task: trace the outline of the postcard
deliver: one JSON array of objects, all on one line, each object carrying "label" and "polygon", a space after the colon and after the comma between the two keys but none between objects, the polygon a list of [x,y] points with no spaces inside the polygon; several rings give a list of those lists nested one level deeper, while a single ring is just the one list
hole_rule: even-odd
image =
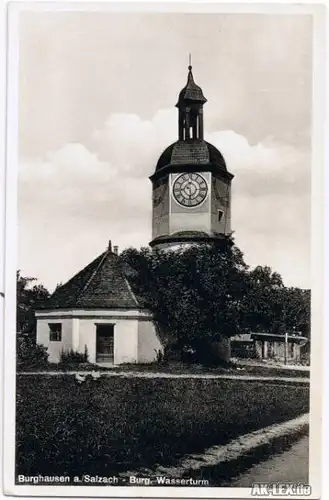
[{"label": "postcard", "polygon": [[60,2],[9,2],[8,7],[8,54],[5,270],[4,493],[17,496],[159,498],[317,498],[321,497],[323,377],[323,293],[324,142],[325,6],[316,3]]}]

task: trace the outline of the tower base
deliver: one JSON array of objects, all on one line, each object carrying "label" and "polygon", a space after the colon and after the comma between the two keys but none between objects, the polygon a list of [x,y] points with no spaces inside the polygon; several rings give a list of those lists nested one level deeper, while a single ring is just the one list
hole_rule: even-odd
[{"label": "tower base", "polygon": [[230,241],[230,244],[234,244],[229,240],[230,234],[219,234],[221,233],[208,234],[204,232],[188,231],[184,231],[186,232],[181,232],[170,235],[164,235],[153,239],[149,244],[151,248],[155,248],[160,250],[169,249],[175,250],[176,249],[188,248],[192,245],[199,244],[208,244],[210,245],[223,243],[225,241]]}]

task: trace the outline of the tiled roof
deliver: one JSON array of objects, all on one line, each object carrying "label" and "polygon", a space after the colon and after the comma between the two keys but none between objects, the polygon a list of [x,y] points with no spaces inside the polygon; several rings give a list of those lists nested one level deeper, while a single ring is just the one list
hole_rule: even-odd
[{"label": "tiled roof", "polygon": [[195,84],[192,72],[192,68],[193,67],[189,66],[189,70],[187,83],[185,87],[180,92],[178,101],[177,106],[179,106],[180,102],[185,101],[197,101],[203,103],[204,103],[208,100],[204,97],[202,89],[199,86]]},{"label": "tiled roof", "polygon": [[118,256],[110,250],[107,250],[88,265],[67,282],[56,290],[44,306],[45,309],[109,309],[124,308],[135,309],[140,307],[138,301],[132,291],[127,279],[119,266]]},{"label": "tiled roof", "polygon": [[213,164],[222,170],[227,171],[227,169],[224,158],[218,149],[208,142],[201,139],[191,139],[183,141],[177,141],[166,148],[161,155],[157,163],[156,170],[159,170],[167,165],[192,164]]},{"label": "tiled roof", "polygon": [[[265,332],[252,332],[251,334],[251,338],[255,340],[275,340],[284,342],[285,338],[285,334],[276,334]],[[288,334],[287,337],[289,341],[299,341],[297,340],[305,341],[309,339],[307,337],[295,334]]]},{"label": "tiled roof", "polygon": [[231,336],[231,341],[232,341],[241,342],[239,341],[246,342],[252,342],[251,334],[249,333],[245,333],[243,334],[239,334],[232,337]]},{"label": "tiled roof", "polygon": [[177,141],[174,145],[172,152],[171,159],[171,163],[176,164],[187,164],[185,163],[194,164],[205,164],[209,163],[209,151],[206,142],[202,140],[193,140],[191,141]]}]

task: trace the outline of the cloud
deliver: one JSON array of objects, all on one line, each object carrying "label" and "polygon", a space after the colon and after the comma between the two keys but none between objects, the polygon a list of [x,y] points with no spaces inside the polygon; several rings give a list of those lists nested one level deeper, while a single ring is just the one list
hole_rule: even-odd
[{"label": "cloud", "polygon": [[[138,246],[148,244],[151,238],[151,184],[148,177],[154,170],[157,158],[165,147],[176,139],[177,111],[164,109],[159,111],[149,120],[143,120],[138,115],[119,113],[110,115],[103,126],[92,133],[89,149],[81,143],[69,143],[39,159],[22,162],[20,173],[19,206],[20,220],[20,258],[27,273],[35,275],[48,286],[53,286],[59,281],[67,279],[102,251],[110,238],[122,248],[131,245]],[[308,246],[310,235],[310,154],[290,145],[279,143],[269,137],[256,144],[250,144],[246,138],[232,130],[218,130],[206,135],[206,139],[220,149],[226,160],[229,169],[235,176],[233,183],[232,223],[237,243],[245,253],[246,261],[252,265],[267,264],[282,273],[287,282],[308,287],[309,273],[309,261]]]},{"label": "cloud", "polygon": [[244,252],[247,263],[251,265],[269,265],[282,274],[286,284],[310,287],[310,281],[311,171],[311,155],[309,151],[301,150],[288,144],[279,143],[269,136],[260,143],[251,145],[246,138],[232,131],[220,131],[208,134],[207,139],[220,149],[225,158],[229,169],[235,176],[232,187],[233,198],[232,205],[232,225],[235,232],[236,242]]},{"label": "cloud", "polygon": [[64,211],[67,217],[72,215],[84,218],[88,214],[97,218],[107,217],[107,209],[113,214],[120,210],[125,215],[132,210],[143,209],[143,203],[147,194],[144,179],[128,176],[110,161],[101,161],[96,154],[91,152],[82,144],[73,143],[64,145],[61,149],[48,153],[44,161],[26,162],[22,164],[20,177],[22,198],[28,200],[33,198],[33,204],[39,204],[45,210],[53,214]]},{"label": "cloud", "polygon": [[120,174],[124,176],[139,177],[145,177],[150,175],[154,169],[159,155],[165,147],[176,140],[177,135],[176,131],[177,125],[177,111],[174,109],[164,109],[158,111],[151,120],[142,120],[137,114],[128,114],[120,113],[112,114],[107,120],[102,128],[97,130],[93,133],[93,137],[96,148],[102,158],[110,158],[113,162],[120,170]]}]

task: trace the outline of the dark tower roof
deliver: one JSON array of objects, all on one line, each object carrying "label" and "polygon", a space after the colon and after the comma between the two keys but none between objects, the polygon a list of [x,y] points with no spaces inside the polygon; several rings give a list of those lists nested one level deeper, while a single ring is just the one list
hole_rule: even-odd
[{"label": "dark tower roof", "polygon": [[[204,140],[203,135],[203,106],[207,101],[201,88],[195,83],[192,72],[192,66],[188,65],[188,72],[187,83],[184,88],[180,91],[178,101],[176,105],[178,109],[178,121],[179,139],[170,145],[163,151],[158,160],[156,166],[155,171],[150,178],[152,182],[156,179],[174,171],[181,171],[181,169],[192,169],[197,167],[205,170],[209,170],[229,178],[233,178],[233,175],[228,172],[225,160],[221,153],[215,146]],[[192,133],[189,129],[194,125],[195,130]],[[195,125],[195,116],[198,121]]]},{"label": "dark tower roof", "polygon": [[195,84],[192,72],[192,67],[191,64],[188,68],[189,72],[188,73],[187,85],[183,88],[179,94],[178,102],[176,105],[178,108],[182,102],[187,101],[191,101],[204,103],[208,101],[204,96],[201,87]]},{"label": "dark tower roof", "polygon": [[160,156],[156,166],[156,171],[158,171],[162,168],[169,165],[178,165],[182,164],[187,165],[191,165],[195,164],[204,165],[211,164],[216,166],[222,170],[227,171],[225,160],[220,152],[216,147],[204,140],[191,140],[185,141],[177,141],[166,148]]},{"label": "dark tower roof", "polygon": [[140,308],[139,303],[131,289],[127,279],[120,268],[117,254],[111,251],[111,247],[109,244],[109,248],[67,282],[56,290],[45,304],[44,309],[133,309]]}]

